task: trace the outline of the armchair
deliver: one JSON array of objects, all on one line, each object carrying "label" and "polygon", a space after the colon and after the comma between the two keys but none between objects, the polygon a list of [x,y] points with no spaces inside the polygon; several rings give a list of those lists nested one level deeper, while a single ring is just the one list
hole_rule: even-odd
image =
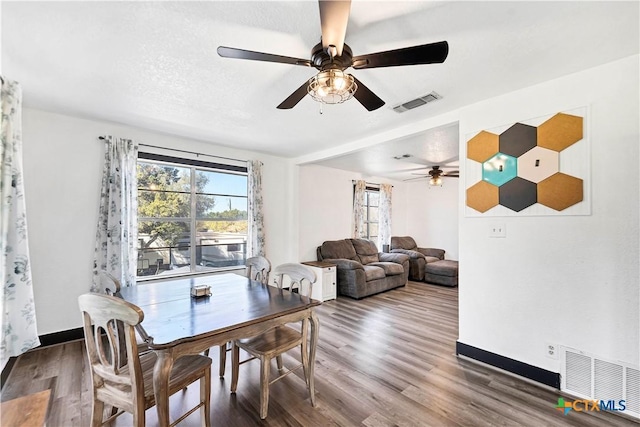
[{"label": "armchair", "polygon": [[391,236],[390,253],[404,254],[409,256],[409,279],[417,281],[423,281],[425,276],[425,270],[426,264],[442,260],[444,260],[445,250],[434,248],[419,248],[413,238],[409,236]]}]

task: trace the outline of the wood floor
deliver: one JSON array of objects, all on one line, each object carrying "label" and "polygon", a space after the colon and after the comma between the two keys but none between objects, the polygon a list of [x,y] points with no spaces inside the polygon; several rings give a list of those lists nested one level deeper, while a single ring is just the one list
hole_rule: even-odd
[{"label": "wood floor", "polygon": [[[455,357],[455,342],[458,336],[458,306],[457,289],[410,282],[407,286],[359,301],[344,298],[324,303],[318,310],[320,321],[320,339],[316,365],[316,408],[310,405],[303,380],[293,374],[272,385],[268,419],[259,420],[259,366],[253,362],[241,366],[237,396],[229,394],[230,366],[224,379],[212,378],[212,423],[216,426],[363,426],[637,426],[637,422],[609,413],[580,413],[572,411],[566,416],[554,408],[560,396],[557,391],[533,384],[473,362]],[[28,352],[18,359],[2,391],[2,401],[51,388],[53,394],[47,427],[87,426],[90,418],[90,387],[83,342],[78,341]],[[190,407],[198,399],[199,387],[195,384],[172,397],[171,408],[174,419],[182,409]],[[196,411],[181,424],[187,426],[198,426],[201,418]],[[147,410],[147,425],[156,425],[155,408]],[[116,426],[130,426],[131,418],[126,414],[117,419]],[[212,349],[211,355],[217,367],[217,349]],[[285,365],[296,361],[286,355]]]}]

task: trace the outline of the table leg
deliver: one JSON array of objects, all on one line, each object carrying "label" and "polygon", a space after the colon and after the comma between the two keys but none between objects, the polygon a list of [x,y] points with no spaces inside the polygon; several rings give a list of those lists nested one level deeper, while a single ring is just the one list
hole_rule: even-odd
[{"label": "table leg", "polygon": [[319,321],[317,316],[314,310],[312,308],[310,317],[311,329],[310,339],[309,356],[309,385],[310,397],[312,406],[316,406],[315,393],[315,382],[314,377],[315,359],[318,340],[319,334]]},{"label": "table leg", "polygon": [[161,427],[166,427],[170,425],[169,412],[169,380],[174,360],[171,352],[167,350],[168,351],[157,351],[158,359],[155,364],[153,376],[154,392],[158,417],[158,422]]}]

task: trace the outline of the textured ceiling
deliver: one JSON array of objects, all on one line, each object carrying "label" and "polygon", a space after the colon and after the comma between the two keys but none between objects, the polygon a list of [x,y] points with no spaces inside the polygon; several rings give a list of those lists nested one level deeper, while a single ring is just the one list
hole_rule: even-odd
[{"label": "textured ceiling", "polygon": [[[445,40],[449,42],[450,52],[445,64],[358,70],[353,73],[388,104],[375,112],[367,112],[355,99],[341,105],[325,106],[321,115],[318,104],[307,96],[292,110],[276,110],[276,106],[315,72],[313,68],[224,58],[217,56],[216,47],[222,45],[308,59],[312,47],[320,40],[319,8],[316,1],[150,2],[2,2],[2,74],[22,83],[25,106],[91,118],[112,121],[220,144],[287,157],[296,157],[331,149],[467,105],[474,102],[634,54],[638,53],[638,2],[371,2],[353,1],[346,40],[356,55]],[[393,106],[433,91],[442,95],[444,99],[402,114],[391,111]],[[370,157],[363,157],[364,164],[374,162]],[[397,149],[402,141],[391,141]]]},{"label": "textured ceiling", "polygon": [[427,173],[433,165],[438,165],[446,172],[451,172],[459,169],[459,158],[458,154],[459,134],[457,122],[434,128],[408,136],[377,144],[368,147],[351,153],[315,162],[321,165],[346,170],[356,171],[371,177],[384,177],[397,180],[414,180],[428,177]]}]

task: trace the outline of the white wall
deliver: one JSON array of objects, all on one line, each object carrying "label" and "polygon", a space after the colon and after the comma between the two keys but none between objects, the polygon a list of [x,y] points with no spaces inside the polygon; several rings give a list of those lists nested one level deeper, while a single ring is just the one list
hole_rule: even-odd
[{"label": "white wall", "polygon": [[406,234],[412,236],[419,247],[439,248],[445,250],[445,259],[458,260],[458,205],[459,179],[444,177],[442,187],[429,187],[428,180],[419,180],[405,183],[405,191],[407,195],[405,226],[407,230]]},{"label": "white wall", "polygon": [[300,209],[299,222],[299,261],[317,260],[316,248],[327,240],[337,240],[351,237],[352,228],[353,190],[352,180],[364,179],[368,182],[379,183],[390,183],[394,186],[392,196],[392,234],[405,233],[403,214],[405,210],[405,198],[402,183],[394,182],[380,178],[372,177],[363,177],[362,174],[316,165],[304,165],[299,167],[299,205]]},{"label": "white wall", "polygon": [[[265,209],[266,251],[274,265],[295,260],[298,256],[295,244],[296,228],[295,210],[290,207],[298,195],[293,194],[293,168],[288,160],[262,154],[243,151],[108,123],[82,119],[30,109],[23,109],[24,176],[38,333],[41,335],[81,327],[81,321],[77,305],[77,296],[89,290],[90,285],[104,151],[105,144],[96,140],[99,135],[110,134],[131,138],[142,143],[240,159],[257,159],[263,162],[263,185]],[[164,151],[168,155],[176,154]]]},{"label": "white wall", "polygon": [[639,56],[628,58],[469,106],[460,111],[461,159],[466,155],[465,136],[486,129],[578,107],[589,106],[589,127],[591,142],[592,215],[586,216],[505,217],[499,220],[506,224],[507,235],[505,239],[488,238],[488,228],[497,218],[463,217],[464,191],[460,192],[460,263],[459,309],[460,315],[459,338],[461,342],[555,372],[559,372],[559,361],[545,357],[545,343],[569,346],[607,358],[638,365],[639,361],[639,192]]}]

